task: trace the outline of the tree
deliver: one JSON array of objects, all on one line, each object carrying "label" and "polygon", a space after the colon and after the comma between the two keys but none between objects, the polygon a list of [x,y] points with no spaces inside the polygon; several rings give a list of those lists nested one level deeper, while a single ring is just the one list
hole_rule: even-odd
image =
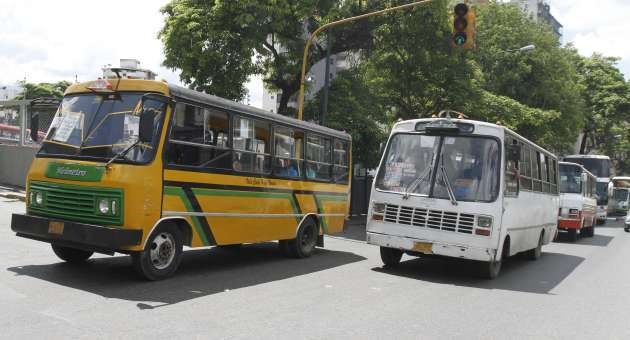
[{"label": "tree", "polygon": [[[181,70],[181,79],[195,89],[234,100],[241,100],[246,92],[244,85],[250,75],[261,74],[266,87],[281,90],[279,113],[289,114],[288,101],[299,88],[302,54],[307,36],[324,22],[362,12],[376,5],[381,5],[382,1],[347,1],[341,2],[330,0],[242,0],[238,1],[222,0],[205,1],[185,0],[173,0],[161,9],[166,21],[158,36],[163,41],[166,60],[162,63],[167,67]],[[348,27],[337,35],[332,53],[367,48],[371,42],[371,29],[365,27],[370,21]],[[309,67],[325,55],[324,41],[318,38],[309,59]]]},{"label": "tree", "polygon": [[72,84],[67,81],[61,81],[54,83],[28,83],[24,81],[20,81],[19,83],[22,88],[22,92],[16,96],[16,100],[30,99],[34,99],[43,97],[61,99],[67,87],[68,87]]},{"label": "tree", "polygon": [[581,83],[584,88],[583,96],[587,109],[583,138],[581,142],[581,153],[587,153],[595,150],[617,159],[618,173],[626,173],[630,171],[630,151],[628,147],[630,143],[630,85],[616,66],[618,58],[606,57],[599,54],[595,54],[588,58],[582,58],[578,64],[578,68],[581,76]]},{"label": "tree", "polygon": [[[481,96],[486,99],[501,97],[511,99],[522,105],[507,105],[509,120],[516,131],[544,146],[558,152],[568,152],[574,144],[583,125],[585,110],[581,95],[582,89],[575,63],[580,58],[573,46],[561,47],[559,41],[549,27],[534,22],[515,6],[499,3],[492,3],[479,8],[477,26],[477,48],[471,56],[479,66],[482,74],[478,85],[495,96]],[[530,52],[522,53],[509,51],[533,43],[537,48]],[[487,104],[482,102],[476,109],[484,111]]]},{"label": "tree", "polygon": [[[329,111],[324,125],[334,129],[346,131],[352,135],[353,141],[352,152],[354,165],[360,163],[363,167],[372,168],[378,166],[380,156],[377,151],[381,142],[385,141],[387,137],[388,126],[392,118],[386,116],[383,103],[373,88],[367,86],[362,69],[354,69],[349,71],[341,72],[331,83],[329,101]],[[307,103],[304,116],[306,120],[315,120],[319,115],[319,105],[322,95],[321,90],[315,98]]]},{"label": "tree", "polygon": [[405,11],[389,14],[375,32],[374,48],[366,60],[368,67],[368,86],[384,98],[394,117],[404,119],[415,118],[429,115],[443,109],[463,109],[468,101],[476,100],[477,93],[474,86],[475,72],[474,65],[467,60],[464,53],[453,49],[450,44],[451,28],[449,17],[450,10],[449,1],[437,0],[430,4]]}]

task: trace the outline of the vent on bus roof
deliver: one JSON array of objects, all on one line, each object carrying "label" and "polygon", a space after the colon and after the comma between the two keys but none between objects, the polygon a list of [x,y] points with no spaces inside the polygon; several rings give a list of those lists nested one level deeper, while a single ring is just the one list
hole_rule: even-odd
[{"label": "vent on bus roof", "polygon": [[474,225],[475,215],[455,212],[417,208],[387,204],[385,210],[384,221],[406,225],[412,225],[417,227],[434,229],[443,231],[463,233],[468,234],[472,234]]}]

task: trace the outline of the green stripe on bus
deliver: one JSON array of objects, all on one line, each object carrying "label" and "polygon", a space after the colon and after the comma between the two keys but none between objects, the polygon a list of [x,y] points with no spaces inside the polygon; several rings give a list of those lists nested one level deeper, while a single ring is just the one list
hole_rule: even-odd
[{"label": "green stripe on bus", "polygon": [[[186,196],[182,188],[178,187],[174,187],[164,186],[164,194],[167,195],[176,196],[180,198],[185,207],[188,212],[194,212],[192,205]],[[199,216],[191,216],[191,220],[193,221],[193,225],[203,244],[207,246],[209,243],[202,229],[200,221],[198,220]]]},{"label": "green stripe on bus", "polygon": [[262,192],[241,191],[225,190],[209,189],[197,188],[193,188],[192,191],[196,194],[208,196],[238,197],[270,198],[283,199],[288,199],[292,207],[297,222],[299,223],[300,219],[300,215],[298,207],[296,202],[291,194],[280,193]]}]

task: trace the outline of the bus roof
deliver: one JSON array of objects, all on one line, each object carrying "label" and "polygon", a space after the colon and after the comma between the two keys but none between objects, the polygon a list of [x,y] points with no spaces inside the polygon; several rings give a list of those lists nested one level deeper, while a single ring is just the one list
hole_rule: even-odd
[{"label": "bus roof", "polygon": [[270,113],[264,110],[229,100],[216,96],[192,90],[169,83],[169,89],[172,96],[199,103],[204,103],[236,112],[266,119],[275,122],[288,125],[299,128],[304,128],[312,131],[346,140],[352,139],[348,133],[325,127],[314,123],[303,121],[278,114]]},{"label": "bus roof", "polygon": [[[298,128],[302,128],[312,131],[350,141],[351,137],[348,133],[329,128],[313,123],[303,121],[277,114],[270,113],[261,109],[239,103],[230,100],[196,91],[162,81],[137,79],[130,79],[122,78],[120,79],[106,79],[113,89],[120,91],[144,91],[161,93],[167,95],[170,91],[170,95],[182,98],[193,102],[204,103],[221,108],[265,119]],[[72,85],[66,89],[65,95],[79,93],[93,93],[88,87],[96,81],[86,81],[88,82],[78,83]]]},{"label": "bus roof", "polygon": [[556,158],[556,155],[524,137],[515,132],[507,127],[487,122],[466,119],[446,118],[421,118],[417,119],[414,119],[397,122],[392,129],[392,131],[396,129],[396,126],[404,124],[413,124],[415,128],[415,123],[440,120],[447,119],[454,122],[459,122],[472,124],[477,126],[481,126],[499,131],[508,131],[512,134],[525,141],[541,151],[549,154]]}]

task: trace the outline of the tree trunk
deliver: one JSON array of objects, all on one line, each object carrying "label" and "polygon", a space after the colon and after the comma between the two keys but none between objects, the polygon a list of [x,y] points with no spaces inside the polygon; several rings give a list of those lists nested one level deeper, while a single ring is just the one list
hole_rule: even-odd
[{"label": "tree trunk", "polygon": [[584,129],[582,139],[580,145],[579,154],[585,154],[586,152],[586,148],[588,137],[588,129]]}]

